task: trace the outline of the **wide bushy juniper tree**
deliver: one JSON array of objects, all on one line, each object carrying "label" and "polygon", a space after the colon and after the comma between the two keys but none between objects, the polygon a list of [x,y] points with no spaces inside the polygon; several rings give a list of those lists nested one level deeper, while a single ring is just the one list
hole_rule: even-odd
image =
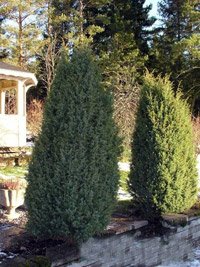
[{"label": "wide bushy juniper tree", "polygon": [[152,219],[158,216],[162,213],[173,212],[181,212],[191,207],[195,202],[197,195],[197,175],[195,153],[193,143],[192,129],[190,121],[189,110],[186,103],[181,98],[179,94],[175,97],[172,91],[172,85],[167,78],[163,79],[159,77],[155,78],[151,74],[147,74],[141,93],[141,98],[138,109],[136,127],[133,137],[132,150],[132,161],[129,186],[130,192],[134,198],[134,203],[137,203],[144,216],[148,218]]},{"label": "wide bushy juniper tree", "polygon": [[34,235],[42,237],[52,237],[67,236],[78,242],[84,241],[97,232],[101,231],[105,227],[109,220],[115,199],[118,186],[118,173],[117,160],[120,151],[119,147],[120,143],[117,133],[113,118],[112,99],[112,95],[102,87],[101,76],[98,67],[89,50],[82,49],[74,52],[69,62],[64,52],[62,56],[56,72],[56,76],[51,89],[46,105],[44,116],[44,120],[41,134],[34,148],[32,160],[29,167],[29,173],[27,177],[28,185],[26,196],[26,200],[29,212],[28,219],[29,219],[27,227]]}]

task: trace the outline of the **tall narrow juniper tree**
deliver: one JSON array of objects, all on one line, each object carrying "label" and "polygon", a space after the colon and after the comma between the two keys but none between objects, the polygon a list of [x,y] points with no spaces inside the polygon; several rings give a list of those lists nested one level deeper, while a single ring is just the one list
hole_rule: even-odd
[{"label": "tall narrow juniper tree", "polygon": [[144,216],[152,219],[158,216],[162,213],[169,212],[181,212],[191,207],[195,202],[197,195],[197,175],[195,154],[192,139],[193,139],[188,107],[179,94],[175,98],[172,91],[172,86],[168,79],[155,78],[151,75],[147,74],[141,94],[141,98],[138,110],[136,126],[133,138],[132,151],[132,160],[129,189],[134,198],[134,202],[138,204]]},{"label": "tall narrow juniper tree", "polygon": [[55,79],[47,101],[41,135],[35,146],[32,159],[29,168],[29,173],[27,177],[28,183],[26,198],[29,214],[28,228],[35,236],[49,237],[68,236],[79,242],[83,241],[104,228],[108,222],[115,199],[118,183],[118,178],[117,158],[119,154],[119,140],[117,136],[117,131],[113,120],[112,99],[111,94],[102,87],[101,78],[98,67],[90,54],[91,53],[83,49],[79,51],[75,51],[69,63],[63,54],[58,66]]}]

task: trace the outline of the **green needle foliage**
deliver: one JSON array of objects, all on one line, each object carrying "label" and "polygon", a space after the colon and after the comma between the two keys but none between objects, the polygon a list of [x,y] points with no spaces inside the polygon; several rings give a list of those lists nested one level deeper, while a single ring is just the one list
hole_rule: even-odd
[{"label": "green needle foliage", "polygon": [[109,220],[115,200],[118,186],[119,175],[118,170],[117,161],[120,151],[119,147],[120,143],[117,133],[113,118],[112,95],[102,87],[101,78],[98,66],[92,57],[90,51],[84,49],[74,52],[70,61],[67,61],[67,56],[63,54],[57,69],[56,76],[46,104],[41,135],[35,146],[31,163],[29,167],[28,184],[26,199],[29,212],[29,219],[27,227],[32,234],[39,237],[52,237],[67,236],[78,242],[86,240],[97,232],[103,230]]},{"label": "green needle foliage", "polygon": [[192,127],[190,121],[189,110],[186,102],[182,101],[180,93],[175,98],[172,91],[172,85],[167,78],[163,79],[159,77],[155,78],[151,74],[147,74],[145,78],[144,85],[142,89],[140,102],[137,117],[136,128],[133,136],[132,151],[132,163],[131,168],[129,189],[135,201],[138,205],[144,216],[148,218],[153,219],[162,213],[173,212],[181,212],[191,207],[195,202],[197,195],[197,174],[195,154],[193,143]]}]

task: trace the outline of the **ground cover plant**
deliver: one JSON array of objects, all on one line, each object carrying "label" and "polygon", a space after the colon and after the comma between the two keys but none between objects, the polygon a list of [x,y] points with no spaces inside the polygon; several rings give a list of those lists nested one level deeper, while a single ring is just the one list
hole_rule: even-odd
[{"label": "ground cover plant", "polygon": [[36,236],[52,238],[50,237],[68,236],[75,241],[80,242],[85,240],[97,232],[102,231],[108,222],[111,215],[117,193],[119,176],[117,163],[120,150],[119,148],[120,140],[117,135],[117,130],[114,123],[113,117],[112,98],[111,94],[102,87],[101,76],[97,65],[90,53],[86,50],[83,50],[74,52],[69,62],[65,53],[63,53],[57,69],[56,76],[49,96],[46,105],[44,113],[44,119],[41,134],[36,142],[29,168],[29,172],[27,176],[28,185],[26,195],[26,201],[28,208],[28,228],[30,232]]},{"label": "ground cover plant", "polygon": [[162,213],[171,212],[181,212],[189,208],[195,203],[197,196],[197,175],[195,151],[193,142],[192,127],[188,107],[185,101],[182,100],[178,92],[175,98],[172,89],[172,85],[167,78],[161,79],[160,77],[154,78],[152,74],[147,74],[141,94],[141,98],[138,110],[136,126],[133,137],[132,152],[132,159],[129,188],[134,200],[145,217],[152,219],[158,216]]}]

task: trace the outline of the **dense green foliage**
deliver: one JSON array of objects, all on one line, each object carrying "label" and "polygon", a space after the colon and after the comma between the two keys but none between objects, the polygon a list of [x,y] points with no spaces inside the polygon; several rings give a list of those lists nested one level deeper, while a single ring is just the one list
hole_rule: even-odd
[{"label": "dense green foliage", "polygon": [[129,189],[132,195],[142,211],[144,216],[152,218],[166,212],[181,212],[191,207],[195,202],[197,195],[197,177],[196,162],[194,148],[192,141],[193,138],[188,107],[179,94],[175,98],[172,91],[172,86],[168,79],[155,78],[151,75],[147,74],[141,94],[141,98],[138,110],[135,132],[133,136],[132,153],[132,160]]},{"label": "dense green foliage", "polygon": [[92,1],[86,0],[30,0],[28,4],[23,0],[10,1],[0,0],[0,58],[5,61],[20,65],[36,73],[39,81],[36,89],[30,90],[27,99],[38,98],[45,100],[51,90],[57,64],[63,46],[70,50],[83,44],[90,46],[100,63],[103,73],[103,81],[106,86],[112,89],[114,96],[114,117],[119,129],[119,133],[123,140],[123,145],[126,151],[130,149],[131,133],[135,123],[135,113],[138,102],[139,88],[142,84],[145,67],[161,76],[170,75],[170,79],[173,83],[173,90],[176,91],[181,83],[182,93],[190,104],[190,108],[194,115],[198,115],[200,108],[200,82],[199,78],[200,58],[199,46],[200,40],[199,32],[200,28],[200,7],[199,0],[158,0],[158,11],[159,17],[152,16],[150,12],[152,7],[151,3],[155,6],[155,1],[137,0],[96,0]]},{"label": "dense green foliage", "polygon": [[125,1],[121,0],[114,0],[109,2],[101,12],[101,14],[106,15],[108,21],[103,25],[104,31],[94,36],[93,49],[100,57],[101,64],[104,71],[104,80],[106,85],[111,87],[114,93],[114,112],[115,120],[120,130],[119,133],[122,138],[123,136],[123,146],[127,151],[130,147],[131,136],[135,121],[135,112],[138,103],[139,89],[138,83],[141,83],[141,77],[144,71],[145,64],[148,58],[147,53],[148,52],[147,43],[150,37],[150,33],[149,29],[155,20],[151,17],[149,18],[149,13],[151,6],[144,6],[145,2],[144,0],[137,1],[133,0],[129,0]]},{"label": "dense green foliage", "polygon": [[51,237],[56,236],[68,236],[79,242],[85,240],[97,232],[103,230],[108,222],[115,200],[118,184],[119,176],[117,163],[117,159],[120,151],[119,147],[120,141],[117,135],[117,130],[113,121],[112,98],[111,94],[102,87],[101,78],[98,68],[90,53],[85,50],[75,51],[69,63],[66,59],[66,56],[63,55],[59,64],[54,82],[46,104],[42,132],[35,146],[33,153],[33,157],[29,167],[28,184],[26,199],[29,212],[29,217],[28,228],[34,235],[39,236]]}]

